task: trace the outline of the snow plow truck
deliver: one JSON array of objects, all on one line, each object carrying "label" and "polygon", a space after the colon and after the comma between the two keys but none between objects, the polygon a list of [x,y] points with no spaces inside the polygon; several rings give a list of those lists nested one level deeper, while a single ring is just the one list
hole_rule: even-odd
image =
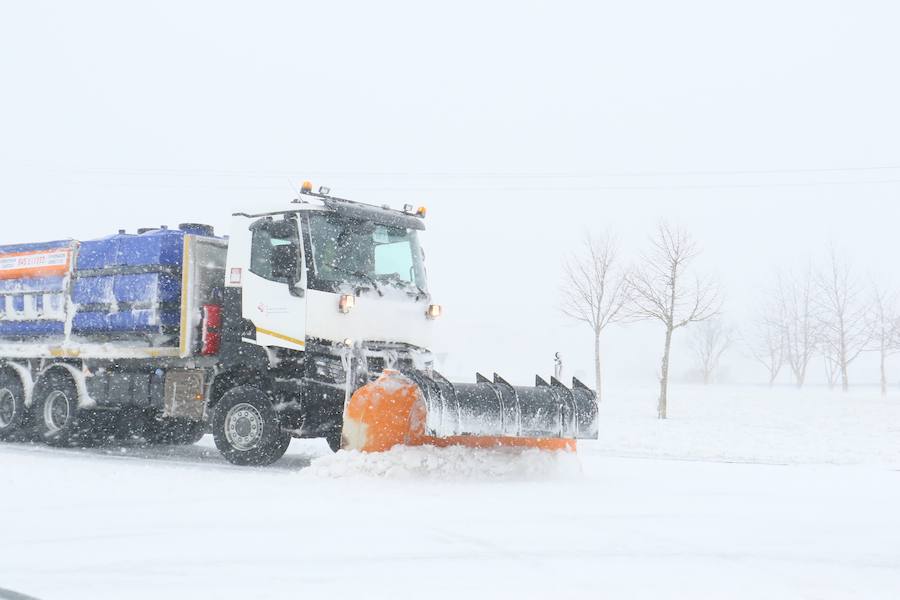
[{"label": "snow plow truck", "polygon": [[443,310],[429,294],[419,233],[424,230],[425,208],[392,209],[338,198],[305,182],[297,199],[271,210],[234,213],[229,237],[218,237],[211,226],[196,224],[143,229],[88,241],[67,240],[0,246],[0,439],[37,439],[52,445],[81,446],[106,443],[191,444],[210,431],[221,454],[235,465],[265,465],[282,457],[292,437],[324,437],[333,450],[385,451],[397,445],[521,446],[574,451],[576,439],[597,438],[597,395],[575,378],[571,386],[537,377],[535,386],[514,386],[495,374],[491,380],[478,374],[474,383],[452,383],[435,371],[430,349],[432,329]]}]

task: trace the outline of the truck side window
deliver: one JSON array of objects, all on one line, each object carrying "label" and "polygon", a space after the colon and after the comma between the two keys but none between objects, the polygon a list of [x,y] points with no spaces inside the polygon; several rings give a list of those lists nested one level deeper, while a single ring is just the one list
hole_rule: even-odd
[{"label": "truck side window", "polygon": [[250,264],[250,271],[259,276],[272,281],[288,283],[291,278],[287,273],[293,273],[296,278],[300,255],[299,238],[296,221],[291,220],[277,221],[270,221],[258,222],[251,226],[252,233]]}]

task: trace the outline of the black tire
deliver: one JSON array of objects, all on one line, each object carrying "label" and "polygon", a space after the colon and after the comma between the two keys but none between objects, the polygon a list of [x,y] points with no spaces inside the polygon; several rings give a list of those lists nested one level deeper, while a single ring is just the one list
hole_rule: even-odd
[{"label": "black tire", "polygon": [[326,433],[325,438],[330,449],[334,452],[338,452],[342,447],[342,428],[338,427],[331,430]]},{"label": "black tire", "polygon": [[257,388],[250,386],[240,386],[225,393],[215,407],[212,422],[212,431],[217,448],[228,461],[235,465],[248,466],[259,466],[271,464],[283,456],[287,449],[291,439],[290,434],[282,430],[277,414],[266,394]]},{"label": "black tire", "polygon": [[14,373],[5,370],[0,372],[0,440],[8,440],[25,434],[27,411],[24,398],[24,389],[20,380]]},{"label": "black tire", "polygon": [[84,434],[90,431],[89,415],[78,408],[78,391],[74,382],[68,374],[54,370],[40,376],[35,384],[31,412],[36,437],[49,445],[62,446],[71,446],[89,443]]}]

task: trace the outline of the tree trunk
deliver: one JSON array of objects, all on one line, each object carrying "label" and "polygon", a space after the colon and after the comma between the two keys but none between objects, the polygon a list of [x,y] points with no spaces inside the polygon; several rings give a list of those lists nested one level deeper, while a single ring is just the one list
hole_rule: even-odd
[{"label": "tree trunk", "polygon": [[600,345],[600,332],[595,332],[594,354],[595,370],[595,382],[597,403],[601,402],[602,396],[602,383],[601,368]]},{"label": "tree trunk", "polygon": [[849,389],[848,364],[847,355],[847,345],[845,338],[843,321],[842,320],[840,325],[841,329],[841,333],[839,349],[840,353],[839,356],[840,362],[841,384],[842,392],[847,392]]},{"label": "tree trunk", "polygon": [[667,392],[669,363],[669,359],[673,329],[667,325],[664,353],[661,364],[660,387],[660,394],[658,404],[658,419],[667,419]]},{"label": "tree trunk", "polygon": [[849,388],[848,366],[846,360],[842,360],[841,368],[842,388],[842,392],[848,392]]},{"label": "tree trunk", "polygon": [[880,374],[881,394],[883,397],[887,395],[887,383],[886,379],[885,358],[885,354],[883,350],[880,354]]}]

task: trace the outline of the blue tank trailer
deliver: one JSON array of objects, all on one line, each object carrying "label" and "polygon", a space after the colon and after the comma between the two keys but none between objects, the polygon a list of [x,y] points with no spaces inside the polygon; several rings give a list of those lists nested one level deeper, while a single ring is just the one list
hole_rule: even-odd
[{"label": "blue tank trailer", "polygon": [[69,240],[0,246],[0,438],[38,436],[49,442],[66,445],[95,443],[110,439],[191,444],[204,433],[203,408],[218,350],[227,240],[215,236],[211,226],[184,224],[177,229],[155,228],[132,234],[121,232],[101,239],[84,241]]},{"label": "blue tank trailer", "polygon": [[[102,239],[80,242],[69,240],[0,247],[0,340],[15,340],[19,346],[78,340],[83,343],[128,339],[147,341],[147,346],[165,346],[177,339],[182,319],[183,282],[186,236],[192,234],[215,239],[207,227],[183,226],[179,230],[158,229],[131,236],[123,232]],[[224,239],[221,256],[224,262]]]}]

